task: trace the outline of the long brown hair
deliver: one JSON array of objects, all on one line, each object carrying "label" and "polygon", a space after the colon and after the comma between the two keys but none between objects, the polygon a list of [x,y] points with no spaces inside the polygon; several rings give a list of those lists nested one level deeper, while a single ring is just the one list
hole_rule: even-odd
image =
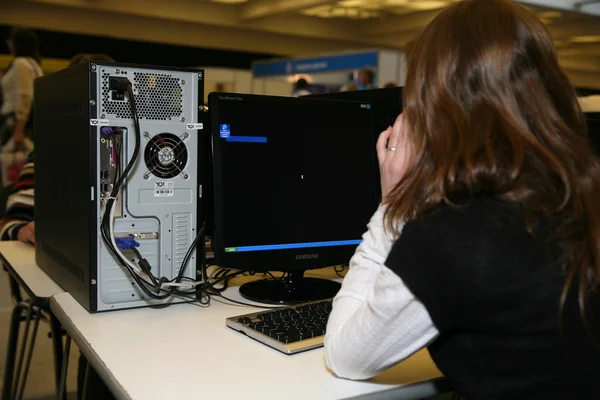
[{"label": "long brown hair", "polygon": [[563,308],[570,287],[577,281],[580,313],[585,316],[584,295],[586,288],[599,288],[600,264],[600,165],[589,145],[585,123],[574,89],[559,64],[556,50],[547,29],[532,12],[510,0],[464,0],[444,9],[413,43],[407,54],[407,76],[404,91],[404,113],[408,122],[411,157],[406,174],[387,199],[387,222],[392,230],[398,218],[408,221],[424,216],[441,204],[463,204],[475,196],[492,196],[518,204],[527,215],[544,215],[558,220],[553,236],[560,247],[568,276],[560,303]]}]

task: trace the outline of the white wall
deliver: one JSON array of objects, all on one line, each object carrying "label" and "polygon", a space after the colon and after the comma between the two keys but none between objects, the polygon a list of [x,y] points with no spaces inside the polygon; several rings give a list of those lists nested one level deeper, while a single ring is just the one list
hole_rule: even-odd
[{"label": "white wall", "polygon": [[400,86],[404,86],[406,75],[406,61],[403,52],[382,50],[383,51],[379,51],[378,67],[376,77],[377,79],[375,83],[379,87],[383,87],[386,83],[393,82]]},{"label": "white wall", "polygon": [[285,96],[291,96],[293,89],[293,84],[289,82],[275,79],[275,78],[267,80],[263,79],[254,79],[250,70],[241,70],[221,68],[204,67],[205,75],[205,101],[207,101],[208,95],[211,92],[219,91],[237,93],[244,93],[274,95]]}]

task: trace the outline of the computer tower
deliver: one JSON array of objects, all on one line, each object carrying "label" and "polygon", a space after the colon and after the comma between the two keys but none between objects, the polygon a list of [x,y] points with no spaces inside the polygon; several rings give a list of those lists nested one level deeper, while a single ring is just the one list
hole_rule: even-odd
[{"label": "computer tower", "polygon": [[[104,212],[113,187],[133,156],[136,145],[136,130],[129,95],[129,83],[133,91],[139,124],[139,155],[122,185],[114,205],[114,238],[133,242],[142,257],[149,262],[153,275],[173,280],[179,272],[185,255],[202,227],[202,169],[198,154],[203,154],[204,132],[203,120],[204,74],[202,70],[171,68],[114,63],[84,63],[37,79],[35,83],[34,116],[35,142],[35,180],[36,261],[41,268],[90,312],[147,306],[185,301],[179,296],[161,300],[150,299],[139,287],[128,270],[119,264],[102,239],[100,227]],[[188,281],[197,278],[195,250],[185,270],[184,278]],[[125,248],[122,252],[129,261],[136,262],[135,253]]]}]

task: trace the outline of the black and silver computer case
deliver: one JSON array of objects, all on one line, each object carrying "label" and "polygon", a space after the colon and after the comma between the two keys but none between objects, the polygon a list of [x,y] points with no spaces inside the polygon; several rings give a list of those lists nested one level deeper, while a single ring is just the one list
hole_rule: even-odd
[{"label": "black and silver computer case", "polygon": [[[121,77],[131,81],[139,117],[141,142],[138,160],[125,181],[115,206],[115,237],[134,239],[142,256],[148,260],[155,276],[171,279],[177,275],[185,254],[201,227],[202,183],[199,157],[204,135],[203,123],[204,71],[114,63],[85,63],[39,78],[35,84],[34,116],[35,136],[35,181],[36,259],[39,266],[88,310],[92,312],[138,307],[185,301],[177,297],[162,301],[150,300],[139,288],[127,270],[118,264],[103,242],[100,232],[100,225],[105,204],[115,181],[117,160],[121,160],[121,172],[131,158],[135,142],[134,125],[128,96],[124,90],[112,90]],[[196,256],[195,252],[183,275],[189,279],[196,279]],[[127,249],[124,253],[132,261],[135,254]]]}]

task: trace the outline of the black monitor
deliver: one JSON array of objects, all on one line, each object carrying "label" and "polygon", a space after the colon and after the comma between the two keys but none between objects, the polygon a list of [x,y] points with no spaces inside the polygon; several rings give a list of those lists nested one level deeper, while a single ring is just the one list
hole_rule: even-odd
[{"label": "black monitor", "polygon": [[[402,110],[402,105],[403,87],[393,87],[387,88],[328,93],[318,94],[307,96],[312,98],[333,99],[348,101],[366,102],[371,104],[373,108],[373,130],[377,135],[393,124]],[[376,134],[375,140],[378,138]]]},{"label": "black monitor", "polygon": [[251,282],[240,287],[240,294],[248,299],[275,304],[291,304],[333,297],[340,287],[336,281],[303,278],[303,271],[348,263],[361,239],[370,218],[378,206],[375,173],[377,162],[372,151],[373,137],[370,104],[315,99],[220,93],[210,93],[209,100],[213,149],[215,226],[213,231],[216,262],[224,268],[258,272],[275,271],[287,272],[286,280],[267,280]]},{"label": "black monitor", "polygon": [[[375,145],[380,133],[387,129],[388,127],[393,125],[403,108],[403,87],[394,87],[392,88],[387,88],[340,92],[335,92],[311,95],[306,97],[314,98],[344,100],[342,101],[352,101],[365,102],[371,104],[372,108],[372,118],[373,122],[372,129],[374,133],[373,137],[372,152],[376,155]],[[379,172],[377,169],[376,174],[377,185],[379,183]],[[378,194],[382,191],[378,190]]]}]

